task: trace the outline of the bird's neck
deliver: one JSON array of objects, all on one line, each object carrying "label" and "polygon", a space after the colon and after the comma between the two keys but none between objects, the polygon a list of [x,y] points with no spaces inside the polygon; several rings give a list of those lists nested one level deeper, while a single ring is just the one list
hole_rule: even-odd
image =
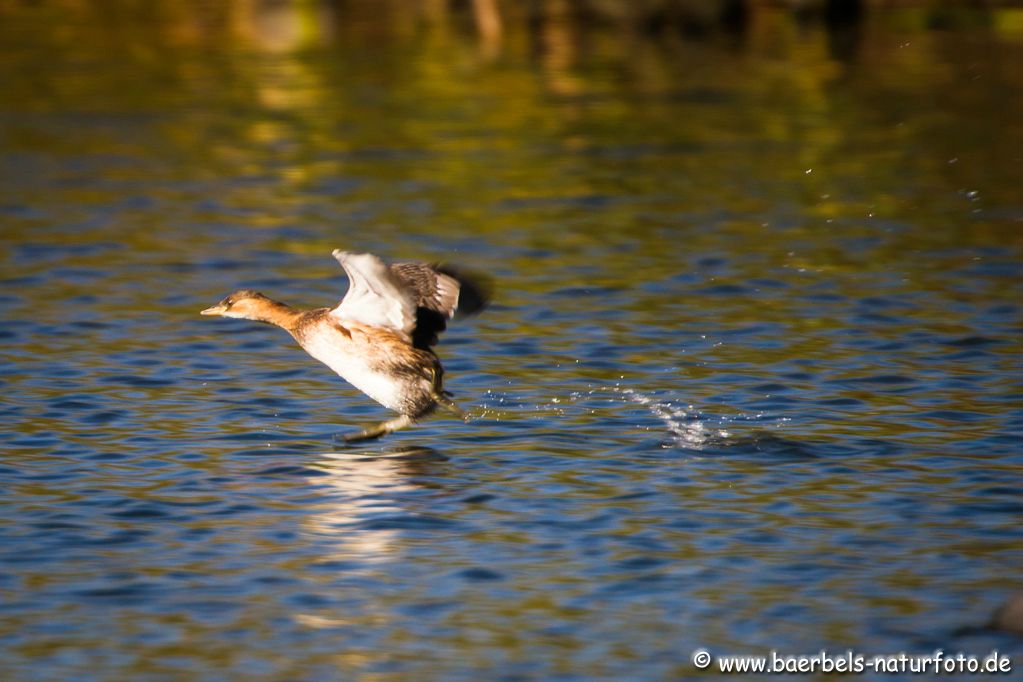
[{"label": "bird's neck", "polygon": [[261,307],[250,318],[250,319],[275,325],[291,332],[295,326],[302,312],[286,304],[267,298]]}]

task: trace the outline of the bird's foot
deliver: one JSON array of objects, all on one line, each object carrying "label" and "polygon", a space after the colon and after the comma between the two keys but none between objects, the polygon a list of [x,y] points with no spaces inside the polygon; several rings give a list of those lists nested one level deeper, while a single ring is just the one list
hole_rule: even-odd
[{"label": "bird's foot", "polygon": [[450,412],[465,422],[468,422],[470,419],[469,415],[460,408],[443,392],[434,393],[434,398],[438,406],[439,406]]},{"label": "bird's foot", "polygon": [[346,443],[350,443],[374,439],[394,432],[401,429],[409,426],[415,422],[414,418],[408,415],[400,415],[400,416],[390,420],[385,421],[372,427],[365,428],[361,431],[351,434],[345,434],[343,437]]}]

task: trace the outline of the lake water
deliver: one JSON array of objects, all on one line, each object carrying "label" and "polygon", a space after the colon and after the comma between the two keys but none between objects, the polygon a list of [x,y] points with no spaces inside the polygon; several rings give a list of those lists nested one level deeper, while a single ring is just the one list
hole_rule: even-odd
[{"label": "lake water", "polygon": [[[0,9],[0,419],[0,647],[4,680],[677,679],[694,675],[690,652],[814,654],[818,651],[1011,653],[1020,667],[1021,639],[982,628],[996,606],[1023,586],[1023,192],[1023,15],[1020,10],[868,12],[861,24],[829,31],[822,19],[758,5],[741,32],[635,34],[555,16],[505,24],[503,36],[480,41],[465,16],[351,4],[14,3]],[[307,308],[332,304],[347,286],[330,252],[337,247],[402,259],[442,259],[493,274],[499,293],[483,316],[454,323],[439,347],[450,388],[472,423],[440,416],[375,443],[346,447],[339,436],[390,416],[266,325],[198,316],[198,311],[243,286]]]}]

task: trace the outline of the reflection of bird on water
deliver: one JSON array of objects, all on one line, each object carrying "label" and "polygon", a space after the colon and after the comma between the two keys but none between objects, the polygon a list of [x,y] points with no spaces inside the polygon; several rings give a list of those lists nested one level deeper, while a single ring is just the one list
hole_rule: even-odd
[{"label": "reflection of bird on water", "polygon": [[200,313],[266,322],[284,328],[310,354],[380,404],[398,412],[400,416],[345,438],[350,441],[374,438],[408,426],[440,406],[464,417],[442,388],[443,367],[431,348],[456,312],[465,316],[481,311],[488,302],[488,288],[478,279],[446,266],[412,262],[387,265],[377,256],[334,250],[333,255],[341,264],[351,281],[348,292],[336,307],[301,311],[250,290],[240,290]]},{"label": "reflection of bird on water", "polygon": [[[345,562],[348,575],[371,570],[377,564],[402,560],[401,553],[406,546],[403,540],[406,530],[438,523],[434,516],[421,508],[419,492],[426,486],[457,489],[459,483],[450,481],[446,456],[430,447],[401,447],[367,452],[349,448],[339,451],[311,453],[303,456],[302,471],[315,470],[319,499],[303,505],[301,524],[305,533],[315,536],[317,545],[326,559]],[[295,614],[298,619],[315,627],[344,623],[344,613],[313,613]]]},{"label": "reflection of bird on water", "polygon": [[428,467],[435,464],[448,461],[448,457],[429,447],[416,445],[398,447],[382,452],[375,452],[364,454],[340,453],[324,453],[320,455],[324,462],[336,463],[343,461],[365,462],[370,461],[386,464],[397,472],[406,475],[423,474]]}]

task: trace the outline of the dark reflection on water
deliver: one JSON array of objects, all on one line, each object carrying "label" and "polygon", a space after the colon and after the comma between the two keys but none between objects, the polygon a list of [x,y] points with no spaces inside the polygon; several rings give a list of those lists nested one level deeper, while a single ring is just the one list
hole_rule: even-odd
[{"label": "dark reflection on water", "polygon": [[[205,5],[48,2],[0,7],[0,173],[0,450],[1,672],[4,679],[682,678],[692,674],[689,652],[918,651],[1020,652],[1019,639],[982,627],[993,609],[1019,586],[1021,551],[1023,206],[1020,202],[1023,37],[1016,8],[868,10],[850,17],[747,3],[748,15],[675,14],[653,24],[632,13],[590,23],[542,2],[532,17],[509,8],[497,33],[444,5],[238,3]],[[450,388],[473,422],[438,417],[376,444],[346,446],[338,436],[384,418],[384,412],[298,352],[279,329],[196,315],[231,290],[246,286],[307,307],[337,301],[345,285],[329,251],[342,246],[401,258],[451,259],[494,274],[500,295],[485,316],[453,324],[442,346]]]}]

